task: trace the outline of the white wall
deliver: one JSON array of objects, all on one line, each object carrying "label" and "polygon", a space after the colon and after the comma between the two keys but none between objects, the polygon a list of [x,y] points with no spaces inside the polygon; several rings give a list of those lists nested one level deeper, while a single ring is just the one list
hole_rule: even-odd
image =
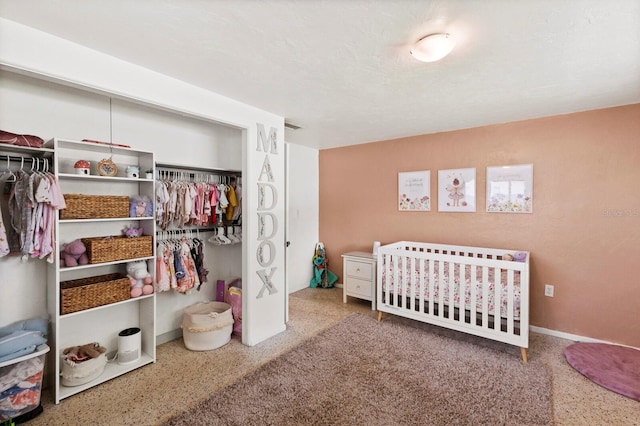
[{"label": "white wall", "polygon": [[287,250],[287,276],[288,292],[291,293],[308,287],[313,274],[312,258],[314,253],[315,244],[319,237],[319,196],[318,192],[319,184],[319,152],[315,149],[293,144],[288,144],[287,193],[288,206],[287,213],[287,240],[291,242]]}]

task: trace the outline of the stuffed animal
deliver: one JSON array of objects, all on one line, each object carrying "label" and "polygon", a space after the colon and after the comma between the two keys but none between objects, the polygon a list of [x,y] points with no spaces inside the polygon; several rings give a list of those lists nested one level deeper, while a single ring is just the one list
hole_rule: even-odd
[{"label": "stuffed animal", "polygon": [[513,254],[514,261],[521,262],[525,262],[527,254],[524,252],[517,252]]},{"label": "stuffed animal", "polygon": [[130,197],[130,217],[151,217],[153,214],[153,206],[152,202],[149,197],[145,196],[138,196]]},{"label": "stuffed animal", "polygon": [[128,226],[122,229],[122,231],[124,235],[131,238],[141,236],[143,235],[143,229],[142,227],[136,228],[133,226]]},{"label": "stuffed animal", "polygon": [[154,289],[152,283],[153,281],[151,275],[148,271],[146,262],[142,260],[140,261],[134,261],[126,263],[126,270],[131,282],[131,297],[133,298],[153,293]]},{"label": "stuffed animal", "polygon": [[106,348],[102,346],[97,342],[93,342],[85,345],[69,347],[63,350],[63,354],[66,355],[66,360],[76,363],[82,362],[87,360],[96,358],[106,352]]},{"label": "stuffed animal", "polygon": [[65,244],[61,247],[60,256],[60,267],[69,267],[88,264],[89,260],[86,252],[86,248],[84,244],[80,239],[76,239],[70,243]]}]

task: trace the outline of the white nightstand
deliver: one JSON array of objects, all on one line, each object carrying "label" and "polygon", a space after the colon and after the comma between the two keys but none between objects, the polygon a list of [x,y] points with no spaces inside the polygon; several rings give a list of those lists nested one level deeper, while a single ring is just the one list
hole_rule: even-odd
[{"label": "white nightstand", "polygon": [[343,303],[347,303],[347,296],[350,296],[371,301],[372,305],[372,310],[375,310],[375,296],[377,264],[377,257],[374,257],[372,253],[366,252],[349,252],[342,255],[343,259]]}]

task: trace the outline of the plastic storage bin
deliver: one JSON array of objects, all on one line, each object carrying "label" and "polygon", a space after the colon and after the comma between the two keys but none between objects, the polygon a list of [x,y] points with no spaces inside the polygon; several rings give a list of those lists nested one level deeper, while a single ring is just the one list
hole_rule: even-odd
[{"label": "plastic storage bin", "polygon": [[50,350],[49,345],[43,344],[37,347],[35,352],[27,355],[0,363],[0,421],[29,416],[30,412],[41,409],[40,401],[46,353]]},{"label": "plastic storage bin", "polygon": [[187,307],[184,312],[182,324],[184,342],[187,349],[195,351],[203,351],[215,349],[222,346],[230,341],[234,321],[233,318],[230,305],[223,302],[218,302],[210,301],[208,302],[201,302]]}]

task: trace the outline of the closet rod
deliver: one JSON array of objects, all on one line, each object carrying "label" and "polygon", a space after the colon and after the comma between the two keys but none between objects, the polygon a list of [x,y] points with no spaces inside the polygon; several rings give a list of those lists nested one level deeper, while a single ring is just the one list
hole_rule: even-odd
[{"label": "closet rod", "polygon": [[242,171],[236,170],[215,169],[211,168],[200,168],[196,167],[171,165],[166,164],[156,163],[156,171],[163,171],[181,173],[193,173],[191,172],[200,173],[204,173],[216,175],[231,176],[240,176]]},{"label": "closet rod", "polygon": [[9,160],[10,161],[17,161],[17,162],[21,161],[35,159],[42,160],[44,159],[38,156],[29,156],[31,155],[23,156],[25,155],[18,156],[12,155],[0,154],[0,161],[4,160],[5,161]]},{"label": "closet rod", "polygon": [[194,227],[189,229],[185,228],[175,229],[160,230],[156,230],[156,235],[169,234],[184,234],[200,232],[211,232],[216,231],[220,228],[223,228],[227,226],[242,226],[240,225],[220,225],[222,226],[200,227]]}]

